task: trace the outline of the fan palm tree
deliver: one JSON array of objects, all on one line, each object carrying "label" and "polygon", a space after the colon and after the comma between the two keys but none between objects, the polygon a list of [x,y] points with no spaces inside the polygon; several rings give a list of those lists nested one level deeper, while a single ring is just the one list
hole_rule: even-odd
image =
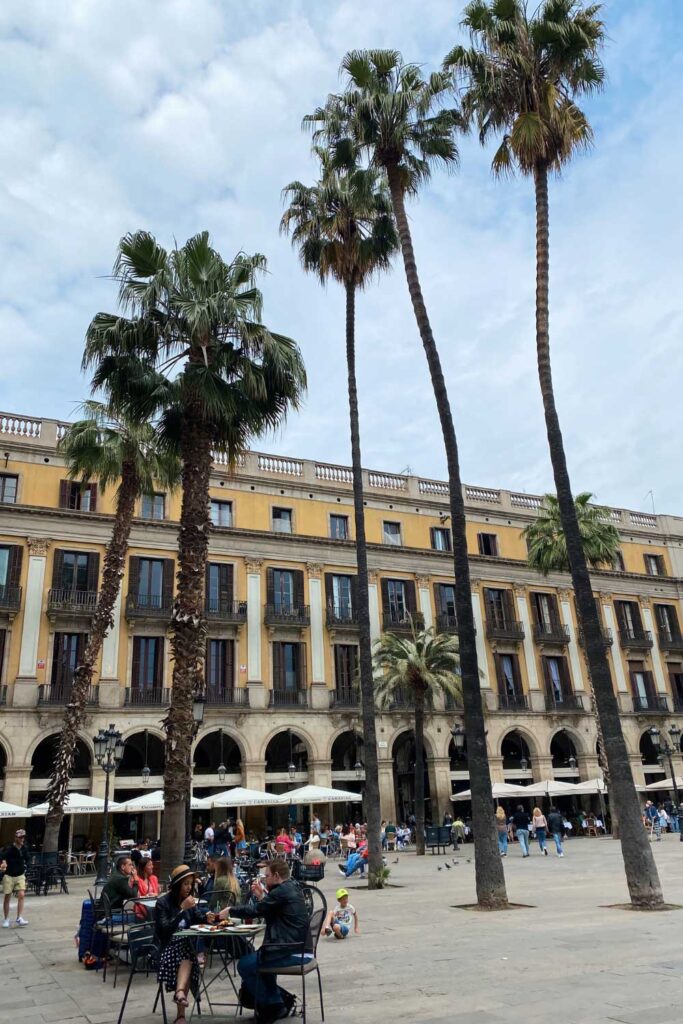
[{"label": "fan palm tree", "polygon": [[368,586],[368,572],[356,366],[355,314],[357,291],[365,287],[373,276],[389,268],[391,259],[398,247],[389,194],[375,170],[366,169],[334,170],[325,151],[318,150],[322,174],[318,185],[306,186],[295,180],[282,191],[288,205],[280,229],[290,233],[304,269],[317,275],[323,285],[331,278],[343,285],[346,302],[346,349],[357,565],[356,610],[358,617],[361,704],[365,755],[365,790],[369,843],[369,887],[377,887],[383,878],[380,827],[381,823]]},{"label": "fan palm tree", "polygon": [[[524,529],[523,534],[527,542],[529,566],[546,576],[552,571],[570,572],[565,535],[563,531],[559,503],[555,495],[545,494],[537,518]],[[574,503],[586,562],[592,568],[613,567],[620,544],[620,537],[617,529],[609,520],[609,513],[607,509],[590,504],[591,492],[583,492],[576,496]]]},{"label": "fan palm tree", "polygon": [[493,171],[500,176],[517,170],[534,181],[536,211],[536,340],[538,371],[559,510],[578,611],[585,638],[587,659],[601,723],[612,786],[612,799],[621,827],[622,851],[631,900],[635,907],[649,908],[663,903],[661,887],[652,852],[640,824],[640,811],[603,640],[572,490],[553,388],[549,338],[549,222],[548,175],[562,170],[577,152],[591,145],[592,129],[578,102],[602,87],[605,78],[599,54],[605,37],[599,4],[584,5],[576,0],[543,0],[530,15],[524,0],[475,0],[465,8],[463,25],[470,31],[474,44],[469,48],[457,46],[446,57],[445,64],[463,84],[462,107],[464,115],[477,125],[482,144],[493,135],[503,135],[493,158]]},{"label": "fan palm tree", "polygon": [[76,742],[85,717],[87,697],[94,670],[105,636],[114,627],[113,613],[124,572],[130,532],[136,501],[145,493],[153,492],[156,484],[166,489],[175,488],[179,478],[179,463],[173,453],[160,449],[154,426],[146,422],[141,423],[123,414],[117,414],[115,402],[111,396],[107,403],[90,401],[83,404],[84,418],[70,425],[58,447],[65,458],[69,479],[96,480],[103,492],[110,486],[116,486],[115,511],[112,533],[105,554],[101,587],[82,661],[76,667],[59,737],[47,798],[48,802],[43,849],[47,852],[56,852],[64,804],[72,774]]},{"label": "fan palm tree", "polygon": [[441,693],[457,698],[461,697],[459,645],[457,637],[437,633],[431,628],[419,631],[413,625],[411,637],[400,637],[387,632],[375,643],[374,660],[379,673],[375,681],[375,691],[380,707],[388,707],[396,697],[408,698],[414,709],[415,749],[415,793],[416,855],[425,855],[424,730],[425,712],[434,706],[435,697]]},{"label": "fan palm tree", "polygon": [[465,512],[456,435],[441,364],[421,288],[405,204],[406,195],[412,195],[429,179],[433,166],[455,167],[458,155],[453,133],[460,123],[458,111],[441,107],[450,87],[450,76],[439,72],[424,78],[418,66],[404,63],[401,54],[391,49],[349,52],[341,62],[347,85],[342,95],[330,96],[325,105],[303,120],[315,130],[314,139],[327,145],[338,165],[354,160],[357,154],[368,157],[370,164],[386,174],[399,236],[409,293],[430,373],[446,451],[454,558],[456,605],[459,630],[465,727],[467,733],[472,794],[473,826],[478,838],[475,850],[477,900],[482,907],[493,908],[507,906],[505,882],[494,826],[494,811],[480,691],[465,523]]},{"label": "fan palm tree", "polygon": [[[162,836],[165,863],[178,863],[183,854],[187,802],[190,798],[193,694],[203,692],[206,625],[204,614],[204,585],[210,528],[209,509],[209,481],[214,451],[224,453],[232,463],[252,439],[283,423],[288,410],[298,406],[307,381],[298,346],[290,339],[270,331],[261,321],[262,295],[254,282],[266,269],[265,257],[240,253],[228,263],[212,248],[206,231],[168,253],[150,233],[140,231],[121,240],[113,274],[120,286],[120,301],[126,316],[100,314],[93,323],[87,340],[85,361],[99,364],[94,382],[115,384],[118,394],[126,394],[129,408],[140,418],[158,417],[160,438],[180,453],[183,495],[179,531],[177,589],[170,622],[173,675],[171,706],[165,720],[165,807]],[[147,361],[130,371],[121,355],[131,351]]]}]

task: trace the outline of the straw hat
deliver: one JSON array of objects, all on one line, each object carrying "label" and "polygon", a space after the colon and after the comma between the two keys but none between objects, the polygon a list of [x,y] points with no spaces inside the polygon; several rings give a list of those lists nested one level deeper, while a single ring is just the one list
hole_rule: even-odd
[{"label": "straw hat", "polygon": [[199,877],[197,872],[193,871],[188,865],[182,864],[172,870],[169,880],[169,886],[174,887],[179,884],[184,880],[189,877],[195,878]]}]

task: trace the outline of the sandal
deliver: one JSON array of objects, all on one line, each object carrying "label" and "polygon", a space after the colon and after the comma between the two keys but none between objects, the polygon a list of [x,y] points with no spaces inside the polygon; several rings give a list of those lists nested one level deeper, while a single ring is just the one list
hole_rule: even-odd
[{"label": "sandal", "polygon": [[186,1007],[189,1005],[189,1001],[183,990],[177,990],[173,997],[174,1001],[178,1007]]}]

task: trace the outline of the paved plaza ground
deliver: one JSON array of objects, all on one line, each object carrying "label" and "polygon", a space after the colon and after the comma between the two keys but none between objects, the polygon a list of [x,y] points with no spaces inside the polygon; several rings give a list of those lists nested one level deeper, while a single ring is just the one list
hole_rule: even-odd
[{"label": "paved plaza ground", "polygon": [[[609,839],[576,839],[567,843],[565,859],[535,854],[525,862],[514,846],[505,861],[509,897],[532,908],[488,915],[453,908],[474,900],[472,846],[458,853],[458,866],[443,867],[453,857],[401,855],[399,864],[390,863],[395,888],[373,894],[347,883],[361,918],[362,934],[343,943],[322,939],[319,958],[324,982],[327,1021],[360,1024],[418,1021],[429,1024],[536,1024],[547,1019],[568,1024],[593,1024],[679,1021],[683,1015],[683,911],[642,914],[600,907],[627,900],[619,844]],[[105,1024],[116,1019],[124,989],[79,965],[73,940],[87,881],[74,879],[69,896],[31,897],[27,902],[28,928],[0,932],[0,1022],[24,1024]],[[653,846],[668,901],[683,903],[683,844],[673,835]],[[151,1014],[154,984],[136,977],[124,1020],[149,1024],[162,1018]],[[322,887],[330,901],[339,882],[336,866],[330,865]],[[321,1020],[312,984],[309,1003],[309,1021]]]}]

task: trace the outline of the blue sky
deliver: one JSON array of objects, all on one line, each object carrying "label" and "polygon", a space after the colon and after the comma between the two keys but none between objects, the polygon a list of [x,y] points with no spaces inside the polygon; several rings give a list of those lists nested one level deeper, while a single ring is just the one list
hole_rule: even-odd
[{"label": "blue sky", "polygon": [[[4,0],[0,14],[0,410],[68,419],[88,391],[79,369],[84,332],[95,311],[115,309],[116,291],[108,276],[120,236],[145,227],[167,245],[206,228],[226,257],[241,249],[267,254],[264,321],[300,341],[309,371],[310,391],[304,407],[281,433],[258,443],[262,449],[346,463],[349,455],[345,385],[343,301],[338,287],[323,288],[301,272],[287,240],[279,235],[280,189],[291,179],[312,180],[314,172],[300,118],[338,86],[337,64],[347,48],[391,45],[430,69],[458,38],[462,4],[448,0],[402,0],[390,8],[378,0]],[[575,491],[590,489],[605,503],[650,510],[652,490],[657,511],[683,515],[679,414],[683,367],[680,267],[683,70],[683,7],[678,0],[612,0],[606,3],[608,89],[588,105],[596,134],[595,148],[551,185],[551,339],[557,396]],[[453,176],[438,175],[410,209],[418,266],[447,377],[460,443],[463,478],[471,483],[539,493],[552,487],[534,359],[534,210],[528,182],[493,182],[488,169],[490,156],[468,138],[461,143],[461,169]],[[400,266],[360,298],[358,313],[359,376],[365,466],[444,478],[445,459],[429,381]]]}]

